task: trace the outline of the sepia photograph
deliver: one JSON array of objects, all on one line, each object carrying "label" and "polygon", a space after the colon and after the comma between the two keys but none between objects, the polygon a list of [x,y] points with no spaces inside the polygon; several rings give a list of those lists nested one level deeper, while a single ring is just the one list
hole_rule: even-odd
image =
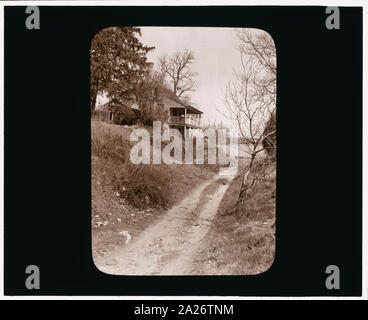
[{"label": "sepia photograph", "polygon": [[105,273],[119,275],[235,275],[258,274],[267,271],[273,263],[275,250],[276,192],[276,49],[271,36],[262,30],[251,29],[176,27],[112,27],[101,30],[94,36],[91,46],[91,82],[92,247],[94,263],[99,270]]},{"label": "sepia photograph", "polygon": [[92,3],[38,1],[0,4],[3,19],[3,130],[4,140],[3,263],[0,268],[3,278],[1,299],[127,300],[119,305],[119,313],[130,318],[153,315],[168,318],[178,315],[226,315],[240,318],[249,313],[245,300],[366,300],[367,245],[364,188],[364,131],[364,81],[366,73],[364,66],[363,6],[331,7],[326,1],[325,5],[248,5],[242,2],[209,4],[193,2],[171,3],[97,0]]}]

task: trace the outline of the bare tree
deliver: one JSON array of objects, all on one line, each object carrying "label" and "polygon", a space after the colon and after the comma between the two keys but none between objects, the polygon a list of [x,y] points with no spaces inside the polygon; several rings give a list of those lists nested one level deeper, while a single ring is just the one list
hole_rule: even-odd
[{"label": "bare tree", "polygon": [[[239,41],[238,50],[240,54],[242,69],[234,74],[236,79],[227,84],[225,102],[232,119],[236,122],[246,152],[250,158],[247,169],[244,175],[237,205],[237,209],[243,206],[247,191],[253,187],[258,180],[264,178],[266,173],[261,176],[256,176],[253,172],[255,158],[258,154],[266,149],[263,142],[276,134],[276,129],[270,130],[267,125],[274,116],[276,104],[276,50],[272,39],[267,33],[259,31],[241,30],[236,32]],[[271,147],[267,144],[267,148]]]},{"label": "bare tree", "polygon": [[173,91],[177,97],[181,97],[184,93],[195,90],[197,86],[197,82],[193,79],[198,75],[189,68],[194,59],[194,53],[187,49],[182,52],[176,52],[173,56],[169,57],[165,55],[159,58],[159,68],[161,73],[164,77],[168,77],[171,82],[173,86]]},{"label": "bare tree", "polygon": [[262,71],[255,79],[255,84],[258,89],[258,95],[272,100],[273,103],[276,104],[276,74],[277,70],[276,63],[276,48],[272,38],[268,33],[259,30],[245,29],[236,30],[237,37],[239,41],[238,49],[241,55],[242,65],[245,57],[256,65],[258,65]]}]

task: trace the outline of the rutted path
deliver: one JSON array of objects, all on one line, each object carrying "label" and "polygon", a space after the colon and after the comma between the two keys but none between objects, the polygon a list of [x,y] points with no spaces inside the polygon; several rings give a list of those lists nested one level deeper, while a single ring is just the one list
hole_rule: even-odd
[{"label": "rutted path", "polygon": [[157,222],[143,231],[143,233],[123,248],[115,251],[108,256],[95,260],[96,266],[102,271],[109,274],[126,275],[182,275],[191,273],[191,259],[196,251],[201,246],[201,241],[206,235],[217,212],[217,209],[231,181],[236,176],[236,169],[223,169],[219,174],[195,188],[190,195],[185,198],[178,204],[173,207]]}]

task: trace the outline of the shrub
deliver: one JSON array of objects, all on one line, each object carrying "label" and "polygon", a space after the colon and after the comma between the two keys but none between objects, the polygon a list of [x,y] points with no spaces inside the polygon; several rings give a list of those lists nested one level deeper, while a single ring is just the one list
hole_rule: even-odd
[{"label": "shrub", "polygon": [[125,198],[132,204],[138,207],[145,207],[150,206],[165,207],[171,202],[171,191],[170,186],[171,180],[168,174],[168,170],[163,168],[164,165],[138,165],[130,164],[127,171],[125,170],[120,171],[115,177],[114,187],[119,192],[120,196]]},{"label": "shrub", "polygon": [[276,114],[272,112],[271,116],[266,125],[263,134],[268,136],[262,140],[262,145],[265,149],[268,155],[274,157],[276,153]]},{"label": "shrub", "polygon": [[136,114],[133,109],[132,109],[128,107],[120,107],[114,114],[114,123],[120,125],[132,125],[136,123],[137,119],[138,119]]},{"label": "shrub", "polygon": [[91,143],[91,152],[93,156],[96,156],[112,162],[118,162],[119,164],[123,164],[129,160],[130,142],[126,140],[122,137],[111,133],[103,131],[101,124],[99,128],[97,124],[95,125],[98,127],[92,130]]},{"label": "shrub", "polygon": [[153,206],[164,207],[171,203],[172,198],[172,194],[170,186],[171,180],[169,167],[165,165],[135,165],[130,162],[130,142],[119,135],[111,133],[103,124],[98,123],[94,123],[92,130],[91,149],[92,155],[104,161],[94,168],[95,171],[104,172],[104,176],[109,180],[115,191],[119,192],[120,197],[127,199],[130,203],[138,207]]}]

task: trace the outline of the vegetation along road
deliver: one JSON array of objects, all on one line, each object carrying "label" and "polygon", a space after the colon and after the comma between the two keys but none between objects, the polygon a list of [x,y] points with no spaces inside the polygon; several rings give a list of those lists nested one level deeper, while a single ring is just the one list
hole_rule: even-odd
[{"label": "vegetation along road", "polygon": [[228,168],[196,187],[192,192],[166,212],[157,222],[146,229],[139,236],[126,245],[113,251],[109,254],[95,259],[96,266],[102,271],[109,274],[130,275],[179,275],[196,274],[195,268],[193,269],[192,259],[199,248],[202,240],[206,235],[217,212],[218,207],[230,183],[237,173],[237,170]]}]

